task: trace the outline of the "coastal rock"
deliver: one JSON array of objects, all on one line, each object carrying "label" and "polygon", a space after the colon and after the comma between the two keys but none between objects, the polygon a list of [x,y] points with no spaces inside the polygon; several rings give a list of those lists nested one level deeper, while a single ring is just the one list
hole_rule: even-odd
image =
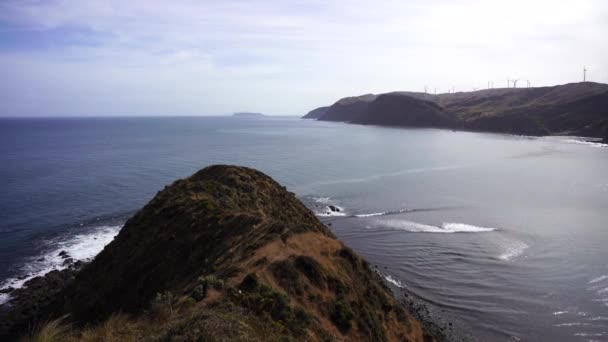
[{"label": "coastal rock", "polygon": [[[207,340],[211,338],[230,340],[312,340],[434,341],[441,338],[396,302],[390,290],[362,258],[341,243],[298,199],[269,177],[258,171],[242,167],[217,165],[208,167],[163,189],[143,208],[127,221],[118,235],[94,260],[79,272],[55,271],[42,278],[31,281],[11,303],[15,309],[8,317],[13,317],[5,325],[4,335],[12,338],[22,335],[34,320],[46,320],[68,315],[77,335],[79,327],[86,326],[89,336],[97,331],[103,336],[104,321],[118,313],[130,314],[131,319],[120,331],[124,340]],[[156,319],[153,328],[148,326],[152,314],[173,317],[168,321]]]},{"label": "coastal rock", "polygon": [[6,294],[11,293],[14,289],[13,287],[9,286],[1,289],[0,290],[0,294]]}]

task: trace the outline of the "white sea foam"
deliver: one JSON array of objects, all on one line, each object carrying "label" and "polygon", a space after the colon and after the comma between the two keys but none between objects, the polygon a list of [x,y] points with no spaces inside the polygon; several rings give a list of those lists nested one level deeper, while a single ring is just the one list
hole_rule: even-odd
[{"label": "white sea foam", "polygon": [[556,324],[553,326],[559,327],[568,326],[588,326],[592,325],[588,323],[576,322],[571,322],[567,323]]},{"label": "white sea foam", "polygon": [[564,140],[569,143],[580,144],[598,148],[607,148],[608,146],[608,144],[606,144],[598,142],[588,141],[573,139]]},{"label": "white sea foam", "polygon": [[404,288],[403,284],[398,280],[389,275],[385,275],[385,279],[392,284],[400,288]]},{"label": "white sea foam", "polygon": [[513,240],[505,246],[505,251],[501,254],[499,255],[499,259],[507,261],[511,260],[523,254],[523,253],[529,246],[529,245],[521,241],[517,240]]},{"label": "white sea foam", "polygon": [[[345,216],[347,215],[343,207],[336,205],[335,201],[334,201],[329,197],[311,197],[317,204],[323,205],[313,210],[317,216],[325,217],[340,216]],[[330,205],[338,209],[337,211],[331,211]]]},{"label": "white sea foam", "polygon": [[360,214],[353,215],[356,217],[365,218],[365,217],[369,217],[382,216],[387,214],[387,212],[378,212],[378,213]]},{"label": "white sea foam", "polygon": [[442,226],[443,229],[447,231],[458,232],[487,232],[494,231],[497,229],[495,228],[483,227],[471,225],[470,224],[458,223],[444,223]]},{"label": "white sea foam", "polygon": [[441,227],[437,226],[402,220],[384,220],[379,222],[380,226],[412,232],[427,233],[463,233],[486,232],[494,231],[496,228],[481,227],[462,223],[443,223]]},{"label": "white sea foam", "polygon": [[345,216],[347,215],[343,208],[339,206],[335,205],[332,205],[336,208],[340,210],[338,211],[332,211],[329,206],[327,206],[321,211],[318,210],[314,213],[318,216],[324,217],[341,216]]},{"label": "white sea foam", "polygon": [[588,282],[590,284],[592,284],[600,282],[604,280],[608,279],[608,275],[603,275],[598,277],[597,277]]},{"label": "white sea foam", "polygon": [[568,311],[557,311],[552,313],[554,314],[552,315],[562,315],[568,313]]},{"label": "white sea foam", "polygon": [[[35,277],[43,275],[53,270],[60,270],[68,267],[64,265],[65,259],[58,255],[62,251],[66,251],[71,258],[75,261],[81,260],[84,261],[90,260],[96,256],[119,232],[122,226],[101,226],[88,233],[74,235],[64,240],[56,241],[48,241],[52,247],[43,254],[31,259],[22,266],[18,277],[10,278],[0,284],[0,288],[10,287],[19,288],[23,286],[25,282]],[[4,303],[11,298],[9,294],[0,294],[0,304]]]},{"label": "white sea foam", "polygon": [[329,197],[313,197],[313,200],[318,203],[325,204],[330,204],[331,202],[331,198]]}]

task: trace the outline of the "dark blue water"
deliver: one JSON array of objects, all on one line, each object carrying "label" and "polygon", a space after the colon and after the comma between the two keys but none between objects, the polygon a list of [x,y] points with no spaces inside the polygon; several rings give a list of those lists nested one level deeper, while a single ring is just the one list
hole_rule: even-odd
[{"label": "dark blue water", "polygon": [[[531,138],[437,130],[406,130],[309,121],[290,118],[205,118],[0,119],[0,286],[19,286],[26,278],[63,266],[58,251],[65,250],[78,259],[91,258],[113,238],[126,218],[152,198],[163,186],[212,163],[240,164],[261,169],[294,192],[332,228],[336,235],[376,265],[397,291],[401,286],[430,304],[432,316],[454,323],[454,333],[479,340],[543,340],[602,341],[608,339],[608,148],[564,138]],[[339,205],[344,212],[328,215],[327,204]]]}]

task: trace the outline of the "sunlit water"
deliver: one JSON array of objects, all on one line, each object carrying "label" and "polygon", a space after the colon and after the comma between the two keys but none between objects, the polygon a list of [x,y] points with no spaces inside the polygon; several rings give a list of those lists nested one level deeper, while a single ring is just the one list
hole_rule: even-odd
[{"label": "sunlit water", "polygon": [[[319,122],[287,118],[226,118],[7,119],[0,120],[0,285],[20,286],[28,278],[62,266],[61,250],[66,250],[76,259],[90,259],[113,238],[127,218],[175,178],[184,177],[211,163],[239,164],[260,169],[294,191],[345,242],[369,260],[395,289],[404,288],[428,303],[432,314],[444,323],[452,322],[455,335],[481,340],[539,340],[608,341],[608,148],[595,144],[583,144],[563,138],[531,138],[438,130],[407,130]],[[332,212],[327,205],[337,206],[341,212]]]}]

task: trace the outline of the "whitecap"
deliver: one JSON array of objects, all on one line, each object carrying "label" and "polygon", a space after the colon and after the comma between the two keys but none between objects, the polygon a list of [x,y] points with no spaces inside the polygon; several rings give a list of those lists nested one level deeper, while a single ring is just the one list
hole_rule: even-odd
[{"label": "whitecap", "polygon": [[554,326],[558,327],[571,326],[588,326],[592,325],[588,323],[574,322],[571,322],[567,323],[555,324]]},{"label": "whitecap", "polygon": [[404,288],[403,284],[398,280],[389,275],[385,275],[385,279],[392,284],[400,288]]},{"label": "whitecap", "polygon": [[608,275],[604,275],[597,277],[588,282],[590,284],[597,283],[602,281],[608,279]]},{"label": "whitecap", "polygon": [[554,314],[552,315],[562,315],[568,313],[568,311],[557,311],[552,313]]},{"label": "whitecap", "polygon": [[[87,261],[92,259],[109,243],[113,240],[123,226],[101,226],[96,228],[91,232],[84,234],[78,234],[71,236],[64,240],[52,241],[47,242],[52,247],[43,254],[29,260],[21,267],[19,276],[7,279],[0,284],[0,288],[4,288],[8,287],[19,288],[23,286],[27,281],[38,276],[42,276],[51,271],[64,269],[68,266],[64,264],[65,259],[58,255],[61,251],[65,251],[74,261]],[[0,304],[4,303],[10,299],[10,294],[0,294]]]},{"label": "whitecap", "polygon": [[378,213],[360,214],[353,215],[356,217],[362,218],[369,217],[382,216],[387,214],[387,212],[378,212]]},{"label": "whitecap", "polygon": [[608,147],[608,144],[606,144],[598,142],[588,141],[573,139],[566,139],[565,141],[569,143],[580,144],[598,148],[604,148]]},{"label": "whitecap", "polygon": [[442,226],[443,229],[447,231],[456,232],[486,232],[495,231],[496,229],[497,228],[484,227],[476,226],[468,224],[460,223],[444,223]]},{"label": "whitecap", "polygon": [[396,229],[405,230],[410,232],[431,233],[463,233],[486,232],[494,231],[496,228],[481,227],[462,223],[443,223],[441,227],[403,220],[385,220],[378,223],[382,226]]}]

